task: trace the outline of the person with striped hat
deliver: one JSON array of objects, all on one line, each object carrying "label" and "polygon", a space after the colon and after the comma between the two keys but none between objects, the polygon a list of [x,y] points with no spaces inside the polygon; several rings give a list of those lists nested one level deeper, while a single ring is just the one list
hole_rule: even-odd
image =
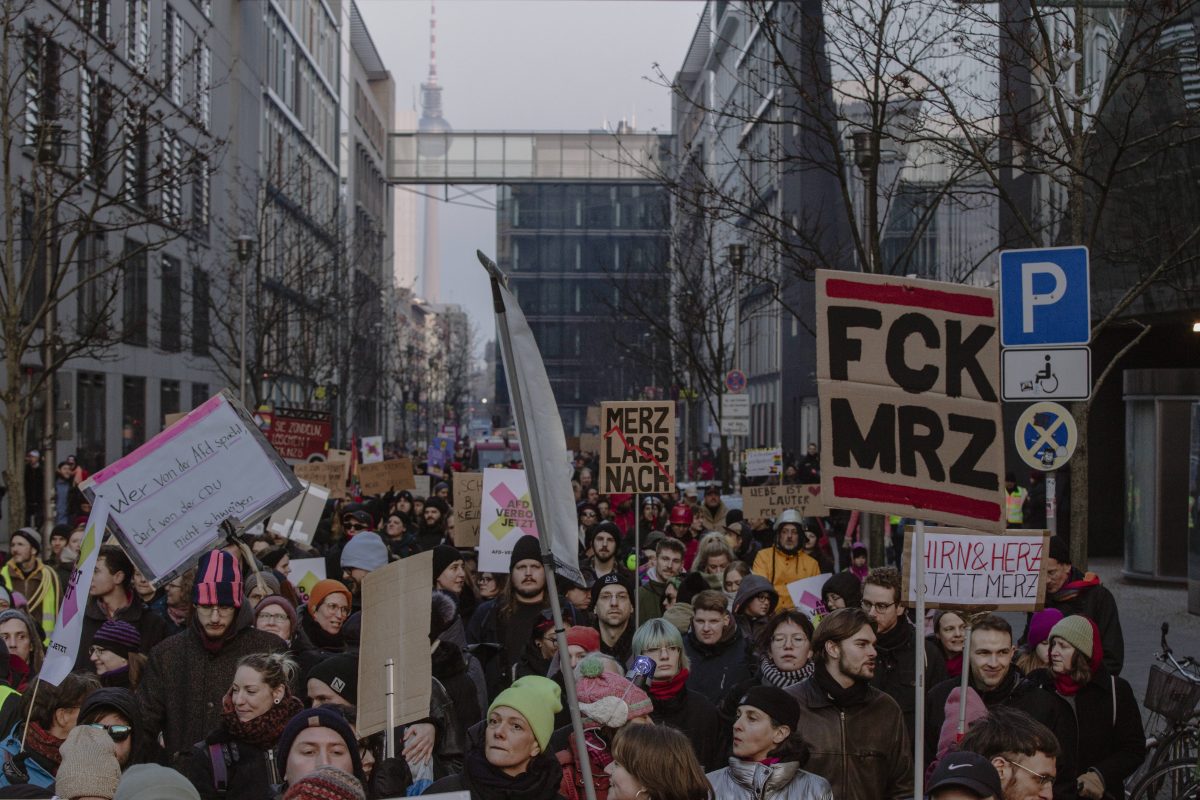
[{"label": "person with striped hat", "polygon": [[136,689],[146,664],[146,657],[139,652],[141,638],[137,628],[128,622],[113,619],[104,622],[92,637],[92,642],[88,650],[88,657],[100,679],[103,686]]}]

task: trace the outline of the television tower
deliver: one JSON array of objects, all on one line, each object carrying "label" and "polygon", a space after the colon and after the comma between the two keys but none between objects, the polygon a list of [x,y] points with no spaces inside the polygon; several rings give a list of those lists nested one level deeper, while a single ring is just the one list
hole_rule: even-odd
[{"label": "television tower", "polygon": [[[431,0],[429,70],[427,80],[421,84],[421,115],[417,129],[422,133],[449,133],[453,129],[443,116],[442,89],[438,82],[436,64],[436,0]],[[440,302],[440,256],[438,236],[439,203],[433,196],[426,196],[423,237],[422,290],[425,300],[432,303]],[[448,141],[447,136],[445,139],[421,140],[419,156],[428,158],[441,157],[446,153]]]}]

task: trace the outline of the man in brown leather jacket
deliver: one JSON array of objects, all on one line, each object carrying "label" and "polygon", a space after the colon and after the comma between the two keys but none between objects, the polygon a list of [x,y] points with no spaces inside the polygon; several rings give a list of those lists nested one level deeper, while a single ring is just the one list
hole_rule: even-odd
[{"label": "man in brown leather jacket", "polygon": [[799,700],[801,711],[799,727],[812,753],[805,769],[827,779],[837,800],[876,800],[908,798],[913,790],[911,750],[901,709],[892,698],[870,685],[875,669],[875,633],[873,621],[859,607],[836,610],[823,618],[811,643],[816,667],[813,676],[786,690]]}]

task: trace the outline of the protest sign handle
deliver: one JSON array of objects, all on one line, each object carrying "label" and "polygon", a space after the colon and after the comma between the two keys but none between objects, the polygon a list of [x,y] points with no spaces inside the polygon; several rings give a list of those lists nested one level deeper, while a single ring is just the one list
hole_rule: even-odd
[{"label": "protest sign handle", "polygon": [[963,665],[960,686],[959,709],[956,740],[961,740],[966,731],[966,712],[967,708],[966,695],[968,688],[968,680],[970,672],[970,659],[972,631],[971,620],[967,618],[965,632],[963,655]]},{"label": "protest sign handle", "polygon": [[[917,520],[912,543],[912,557],[915,568],[914,583],[916,627],[914,635],[916,641],[914,649],[915,666],[914,751],[914,798],[923,798],[924,780],[923,767],[925,699],[925,650],[924,646],[925,602],[925,566],[924,549],[925,525],[922,520]],[[964,664],[964,673],[969,670],[969,661]],[[965,708],[965,698],[960,698],[960,705]]]},{"label": "protest sign handle", "polygon": [[634,612],[635,630],[636,624],[640,624],[640,596],[638,574],[638,569],[640,565],[641,554],[640,535],[640,518],[641,514],[640,501],[640,495],[635,493],[635,507],[637,510],[637,516],[635,516],[635,541],[634,564],[633,570],[635,579],[634,584]]},{"label": "protest sign handle", "polygon": [[395,711],[393,703],[394,695],[394,659],[389,658],[385,661],[386,709],[385,748],[385,758],[395,758]]},{"label": "protest sign handle", "polygon": [[41,680],[39,676],[35,682],[24,725],[22,731],[20,749],[24,752],[26,738],[29,728],[30,721],[36,700],[37,693],[40,686]]}]

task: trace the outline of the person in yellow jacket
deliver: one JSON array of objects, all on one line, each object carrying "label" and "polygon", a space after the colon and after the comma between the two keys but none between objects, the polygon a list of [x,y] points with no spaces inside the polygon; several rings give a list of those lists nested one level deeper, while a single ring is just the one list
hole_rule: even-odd
[{"label": "person in yellow jacket", "polygon": [[801,533],[804,518],[794,509],[787,509],[778,516],[774,526],[776,541],[773,547],[759,551],[752,566],[752,573],[765,577],[779,594],[778,612],[794,607],[787,585],[795,581],[820,574],[820,568],[816,560],[801,551]]},{"label": "person in yellow jacket", "polygon": [[1005,478],[1005,494],[1006,526],[1010,528],[1019,527],[1024,523],[1024,514],[1025,506],[1028,501],[1028,492],[1024,487],[1017,485],[1014,472],[1007,472]]},{"label": "person in yellow jacket", "polygon": [[25,610],[39,626],[43,634],[44,641],[48,643],[55,626],[58,607],[62,592],[56,571],[42,562],[39,556],[41,543],[36,531],[30,528],[21,528],[10,535],[9,560],[0,570],[0,579],[9,593],[20,592],[25,598],[27,604]]}]

